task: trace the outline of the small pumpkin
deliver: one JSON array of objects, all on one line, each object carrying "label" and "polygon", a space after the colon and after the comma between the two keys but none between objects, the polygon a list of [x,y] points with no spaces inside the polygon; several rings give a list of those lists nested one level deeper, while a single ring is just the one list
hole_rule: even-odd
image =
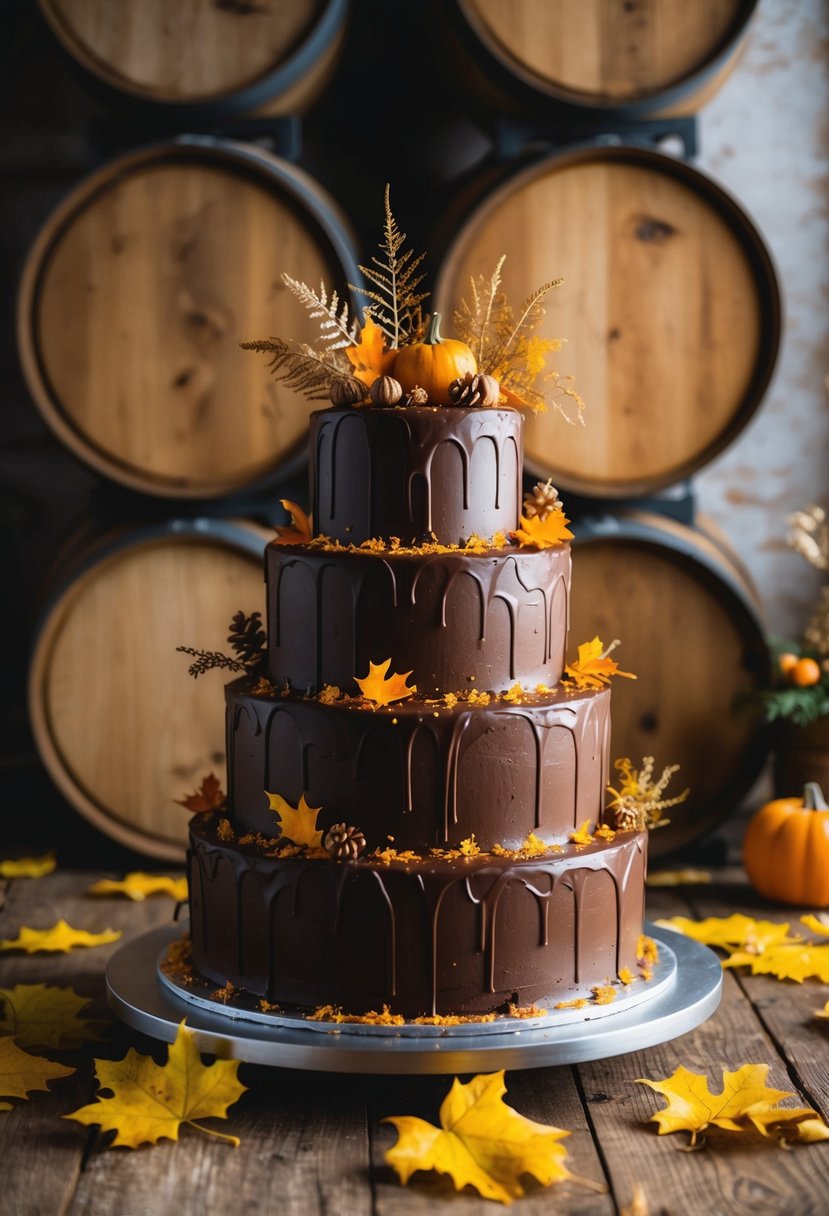
[{"label": "small pumpkin", "polygon": [[818,783],[810,782],[805,785],[803,797],[779,798],[764,805],[749,823],[743,843],[743,865],[752,884],[759,893],[770,899],[785,903],[815,907],[829,907],[829,808]]},{"label": "small pumpkin", "polygon": [[441,315],[433,312],[423,341],[402,347],[396,356],[391,370],[405,393],[412,393],[417,386],[426,391],[429,402],[435,405],[449,404],[449,387],[452,382],[470,373],[477,373],[477,362],[471,349],[463,342],[451,339],[443,339],[440,334]]},{"label": "small pumpkin", "polygon": [[778,660],[778,667],[781,674],[788,676],[793,671],[799,660],[799,656],[790,652],[780,653]]},{"label": "small pumpkin", "polygon": [[380,375],[373,382],[369,390],[369,394],[373,404],[379,407],[391,407],[399,403],[403,395],[403,390],[398,380],[390,375]]},{"label": "small pumpkin", "polygon": [[366,385],[354,376],[342,376],[332,380],[329,387],[329,398],[335,407],[355,406],[364,401],[367,395]]},{"label": "small pumpkin", "polygon": [[796,686],[803,687],[812,686],[820,681],[822,674],[820,666],[814,658],[804,657],[797,660],[788,673],[788,677]]}]

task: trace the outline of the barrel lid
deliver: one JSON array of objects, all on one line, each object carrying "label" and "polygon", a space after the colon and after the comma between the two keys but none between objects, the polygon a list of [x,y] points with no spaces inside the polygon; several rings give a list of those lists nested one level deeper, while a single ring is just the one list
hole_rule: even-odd
[{"label": "barrel lid", "polygon": [[47,423],[77,456],[111,479],[147,494],[185,498],[217,497],[268,480],[302,444],[307,428],[308,402],[272,379],[263,361],[238,348],[241,341],[287,331],[301,340],[316,340],[319,330],[281,281],[283,270],[304,281],[360,282],[350,227],[337,206],[305,172],[257,147],[208,137],[189,136],[137,149],[98,170],[76,187],[46,222],[30,252],[20,285],[17,341],[28,386]]},{"label": "barrel lid", "polygon": [[554,365],[560,373],[574,373],[576,386],[587,404],[584,426],[568,426],[555,411],[527,417],[525,443],[526,466],[563,488],[592,498],[621,499],[647,494],[678,481],[707,464],[739,434],[758,408],[775,366],[780,339],[781,300],[773,261],[756,227],[736,201],[711,178],[686,163],[647,147],[592,144],[571,148],[508,171],[474,209],[465,198],[458,201],[459,222],[449,243],[436,288],[435,307],[450,314],[467,291],[471,275],[488,275],[504,253],[503,286],[516,305],[544,280],[563,275],[565,285],[547,296],[540,335],[566,339]]},{"label": "barrel lid", "polygon": [[255,611],[262,601],[262,551],[272,533],[245,520],[176,520],[108,534],[87,549],[54,592],[39,622],[30,668],[29,691],[30,714],[37,746],[51,777],[69,802],[101,831],[129,847],[164,860],[181,861],[186,844],[188,813],[173,802],[194,790],[212,769],[225,785],[225,745],[221,671],[194,680],[187,676],[188,657],[175,651],[180,644],[207,650],[227,650],[228,623],[236,610]]}]

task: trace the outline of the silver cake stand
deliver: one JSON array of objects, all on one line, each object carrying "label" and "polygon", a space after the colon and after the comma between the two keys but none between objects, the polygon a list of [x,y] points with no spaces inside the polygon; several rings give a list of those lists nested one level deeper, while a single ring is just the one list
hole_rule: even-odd
[{"label": "silver cake stand", "polygon": [[680,1036],[702,1023],[719,1006],[723,968],[712,951],[687,937],[652,924],[645,929],[659,944],[659,959],[650,984],[635,983],[610,1005],[551,1011],[547,1016],[526,1020],[502,1017],[488,1023],[464,1023],[457,1026],[386,1026],[309,1022],[303,1017],[226,1006],[165,973],[160,966],[171,944],[183,934],[181,924],[156,929],[126,944],[111,958],[106,975],[109,1002],[115,1014],[132,1028],[164,1042],[174,1041],[179,1023],[185,1018],[202,1052],[256,1064],[307,1070],[371,1074],[465,1073],[562,1065],[593,1060],[642,1049]]}]

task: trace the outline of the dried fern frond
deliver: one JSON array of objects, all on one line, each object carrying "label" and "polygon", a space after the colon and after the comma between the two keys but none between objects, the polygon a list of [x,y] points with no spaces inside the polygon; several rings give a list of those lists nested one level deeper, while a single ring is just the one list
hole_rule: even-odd
[{"label": "dried fern frond", "polygon": [[281,277],[283,282],[308,311],[310,317],[318,321],[321,332],[321,341],[333,350],[356,344],[357,340],[357,324],[350,316],[348,301],[341,301],[336,290],[329,297],[326,288],[321,280],[318,293],[305,283],[283,273]]},{"label": "dried fern frond", "polygon": [[506,348],[510,349],[523,330],[533,331],[540,322],[544,315],[544,311],[541,307],[541,301],[549,292],[563,284],[563,278],[557,278],[544,284],[533,292],[522,304],[519,311],[519,317],[506,339]]},{"label": "dried fern frond", "polygon": [[241,343],[241,348],[271,355],[268,365],[275,379],[291,389],[300,392],[310,400],[328,400],[330,384],[333,380],[348,373],[348,365],[344,358],[331,348],[319,352],[308,345],[272,337],[264,340]]},{"label": "dried fern frond", "polygon": [[417,291],[426,274],[417,273],[425,257],[423,253],[416,255],[411,248],[402,251],[407,235],[400,231],[390,207],[390,188],[387,183],[384,197],[385,215],[380,257],[372,256],[370,266],[360,265],[359,269],[373,287],[364,287],[348,284],[351,290],[360,294],[370,301],[368,311],[383,331],[391,347],[395,348],[415,341],[422,328],[421,304],[430,293]]},{"label": "dried fern frond", "polygon": [[494,311],[498,312],[505,306],[506,300],[500,290],[502,268],[506,255],[502,255],[488,281],[483,275],[470,277],[471,302],[463,298],[453,316],[455,330],[460,340],[465,342],[474,351],[479,367],[483,367],[485,362],[485,348],[489,327]]},{"label": "dried fern frond", "polygon": [[824,510],[819,505],[813,505],[789,516],[787,521],[791,529],[787,537],[787,544],[815,568],[821,570],[829,569],[829,528]]},{"label": "dried fern frond", "polygon": [[220,652],[213,652],[195,649],[190,647],[178,646],[177,651],[193,657],[194,661],[188,669],[188,673],[195,678],[208,671],[216,668],[241,672],[248,670],[245,664]]}]

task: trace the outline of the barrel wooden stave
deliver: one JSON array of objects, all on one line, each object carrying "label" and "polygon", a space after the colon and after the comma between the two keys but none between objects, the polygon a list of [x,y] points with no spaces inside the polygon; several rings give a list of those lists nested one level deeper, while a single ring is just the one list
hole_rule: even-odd
[{"label": "barrel wooden stave", "polygon": [[194,680],[186,674],[190,659],[175,652],[178,644],[228,652],[227,626],[236,610],[256,611],[262,596],[261,553],[270,534],[252,524],[214,523],[145,528],[105,538],[65,577],[41,623],[30,667],[29,704],[36,742],[51,777],[70,803],[101,830],[124,845],[166,860],[181,860],[186,843],[187,812],[172,802],[190,792],[211,769],[224,780],[225,746],[220,687],[230,673],[212,672]]},{"label": "barrel wooden stave", "polygon": [[581,525],[574,546],[570,649],[598,634],[604,642],[622,639],[616,657],[622,669],[637,674],[637,681],[618,680],[614,683],[612,757],[629,756],[636,766],[644,755],[654,755],[658,771],[668,762],[681,765],[670,792],[690,786],[689,801],[666,812],[670,825],[652,832],[651,849],[658,856],[692,843],[738,806],[762,767],[768,748],[768,734],[749,698],[768,678],[768,656],[763,629],[738,567],[708,538],[685,525],[645,512],[630,512]]},{"label": "barrel wooden stave", "polygon": [[72,0],[38,0],[44,17],[65,50],[87,71],[112,90],[134,100],[174,107],[236,108],[250,101],[267,102],[269,114],[299,113],[313,101],[328,78],[341,46],[347,6],[340,0],[282,0],[274,4],[216,3],[211,0]]},{"label": "barrel wooden stave", "polygon": [[302,444],[307,425],[308,402],[273,381],[262,358],[239,349],[240,341],[288,332],[301,341],[316,340],[319,328],[280,280],[283,271],[312,283],[355,281],[349,231],[336,209],[307,175],[267,154],[238,145],[209,142],[159,145],[114,161],[80,185],[46,223],[28,259],[20,297],[19,344],[29,387],[46,420],[76,455],[105,475],[148,494],[181,497],[217,496],[267,477]]},{"label": "barrel wooden stave", "polygon": [[461,223],[449,245],[436,288],[436,307],[450,314],[467,291],[470,276],[491,273],[501,254],[507,254],[502,277],[508,297],[517,304],[543,280],[563,275],[565,285],[546,297],[541,336],[566,338],[565,346],[548,361],[562,373],[572,373],[587,404],[586,426],[567,426],[554,410],[527,419],[525,450],[529,467],[547,471],[564,488],[592,497],[621,498],[646,494],[684,478],[703,465],[736,436],[757,408],[774,366],[779,341],[780,305],[775,271],[759,235],[735,202],[700,172],[653,151],[630,147],[588,147],[562,152],[507,175]]},{"label": "barrel wooden stave", "polygon": [[712,84],[719,88],[729,73],[756,4],[753,0],[700,0],[692,5],[683,0],[558,0],[520,0],[506,5],[502,0],[454,0],[467,37],[460,37],[469,57],[496,68],[501,94],[518,109],[538,109],[552,103],[606,111],[629,111],[649,114],[692,113],[712,96]]}]

